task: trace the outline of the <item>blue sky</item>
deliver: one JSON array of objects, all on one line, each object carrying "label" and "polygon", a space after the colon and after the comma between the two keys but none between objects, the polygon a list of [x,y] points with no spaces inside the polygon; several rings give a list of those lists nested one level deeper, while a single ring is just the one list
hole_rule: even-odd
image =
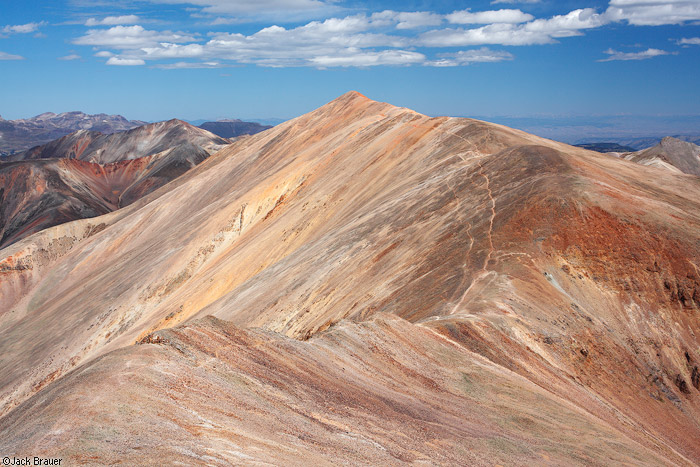
[{"label": "blue sky", "polygon": [[213,0],[25,0],[0,2],[0,113],[5,119],[24,118],[48,111],[80,110],[91,113],[112,113],[150,121],[175,117],[189,119],[227,117],[261,118],[272,117],[288,118],[304,113],[353,88],[373,98],[431,115],[547,117],[552,116],[574,117],[608,115],[675,117],[700,113],[700,0],[614,0],[589,2],[569,0],[471,1]]}]

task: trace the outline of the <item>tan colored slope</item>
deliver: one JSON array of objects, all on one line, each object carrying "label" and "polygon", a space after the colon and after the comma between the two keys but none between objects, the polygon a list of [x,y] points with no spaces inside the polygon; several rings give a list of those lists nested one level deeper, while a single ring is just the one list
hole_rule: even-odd
[{"label": "tan colored slope", "polygon": [[[388,315],[357,325],[345,323],[304,343],[275,334],[241,329],[213,318],[158,333],[148,339],[159,344],[143,344],[116,351],[78,369],[0,421],[3,454],[22,456],[30,450],[35,455],[62,457],[66,464],[123,465],[173,464],[198,465],[407,465],[534,465],[611,464],[660,465],[672,463],[630,440],[569,403],[509,371],[425,329]],[[52,428],[50,434],[35,430],[30,420],[41,420]]]},{"label": "tan colored slope", "polygon": [[363,321],[378,312],[391,312],[438,333],[516,373],[585,411],[591,419],[675,462],[699,461],[698,350],[700,186],[693,177],[674,175],[536,137],[503,127],[466,119],[430,118],[350,93],[316,111],[230,146],[173,182],[127,208],[98,219],[106,227],[95,235],[85,221],[54,228],[0,251],[0,372],[5,375],[0,392],[4,414],[78,365],[114,349],[131,345],[153,331],[211,314],[244,327],[258,326],[304,340],[345,319]]}]

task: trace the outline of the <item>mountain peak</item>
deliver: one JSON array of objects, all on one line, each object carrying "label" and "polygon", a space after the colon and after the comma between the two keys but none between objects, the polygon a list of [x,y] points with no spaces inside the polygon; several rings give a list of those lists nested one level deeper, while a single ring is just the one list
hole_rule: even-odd
[{"label": "mountain peak", "polygon": [[355,100],[372,101],[369,98],[357,91],[351,90],[338,97],[335,101],[351,101]]},{"label": "mountain peak", "polygon": [[700,176],[700,147],[691,142],[684,141],[675,137],[667,136],[662,139],[660,143],[647,149],[626,155],[625,158],[645,165],[660,167],[673,171],[678,171],[696,176]]}]

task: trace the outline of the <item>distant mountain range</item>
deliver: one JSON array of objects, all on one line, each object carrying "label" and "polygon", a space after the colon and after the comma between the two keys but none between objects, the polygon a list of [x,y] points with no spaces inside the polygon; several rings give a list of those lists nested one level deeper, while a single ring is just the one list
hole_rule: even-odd
[{"label": "distant mountain range", "polygon": [[[42,145],[49,143],[79,130],[98,132],[105,135],[128,130],[145,125],[149,122],[138,120],[128,120],[120,115],[95,114],[91,115],[76,111],[57,114],[48,112],[27,119],[5,120],[0,117],[0,157],[6,157]],[[231,138],[243,135],[251,135],[270,128],[284,120],[278,119],[269,119],[253,121],[244,121],[237,119],[224,119],[216,121],[199,120],[187,122],[191,125],[198,126],[222,138]]]},{"label": "distant mountain range", "polygon": [[199,128],[202,128],[221,137],[228,138],[232,138],[244,135],[251,135],[273,127],[269,125],[262,125],[256,122],[247,122],[236,119],[231,119],[229,120],[224,120],[205,122],[199,125]]},{"label": "distant mountain range", "polygon": [[76,220],[94,217],[114,211],[138,200],[178,177],[206,159],[214,152],[230,144],[227,140],[178,119],[141,126],[127,131],[106,135],[96,131],[80,130],[44,145],[10,156],[6,162],[0,162],[0,249],[45,228]]},{"label": "distant mountain range", "polygon": [[0,117],[0,155],[7,155],[22,151],[37,145],[44,144],[78,130],[89,130],[108,134],[131,129],[146,124],[147,122],[136,120],[128,120],[122,116],[102,114],[90,115],[76,111],[57,114],[48,112],[27,119],[5,120]]},{"label": "distant mountain range", "polygon": [[605,143],[615,143],[640,150],[658,144],[663,137],[670,136],[697,143],[700,138],[700,115],[670,116],[594,115],[596,116],[547,116],[513,117],[496,116],[478,117],[484,120],[514,128],[546,138],[571,144]]},{"label": "distant mountain range", "polygon": [[212,152],[228,144],[229,141],[205,130],[191,125],[183,121],[174,119],[168,121],[148,124],[123,132],[108,134],[87,130],[80,130],[44,145],[35,147],[8,157],[10,161],[55,158],[73,158],[91,162],[103,164],[126,160],[131,160],[158,153],[185,143],[190,143],[203,148]]},{"label": "distant mountain range", "polygon": [[621,153],[626,152],[632,152],[636,149],[629,146],[623,146],[619,144],[615,143],[603,142],[598,143],[577,144],[574,146],[603,153],[617,152]]},{"label": "distant mountain range", "polygon": [[[604,145],[609,145],[613,144],[629,148],[633,151],[645,149],[658,145],[667,136],[655,136],[651,137],[644,137],[630,138],[626,137],[616,138],[586,138],[577,142],[576,146],[585,147],[594,145],[603,149]],[[690,134],[671,135],[672,139],[689,142],[700,146],[700,133]],[[600,152],[610,152],[608,151],[599,151]],[[623,152],[616,150],[616,152]]]},{"label": "distant mountain range", "polygon": [[286,121],[285,119],[277,118],[264,118],[260,119],[252,118],[248,118],[244,120],[237,119],[221,118],[217,118],[215,119],[208,119],[186,120],[189,123],[196,126],[200,126],[205,123],[212,122],[231,122],[242,121],[249,122],[258,123],[264,126],[275,126],[280,124]]}]

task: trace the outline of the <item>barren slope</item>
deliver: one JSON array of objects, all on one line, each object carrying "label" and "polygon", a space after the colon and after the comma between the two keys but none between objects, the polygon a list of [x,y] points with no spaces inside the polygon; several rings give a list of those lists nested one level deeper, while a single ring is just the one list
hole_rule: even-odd
[{"label": "barren slope", "polygon": [[[62,416],[71,401],[62,395],[80,393],[79,372],[42,390],[80,364],[143,339],[151,332],[208,315],[310,341],[303,348],[313,353],[315,335],[344,320],[364,321],[379,312],[391,312],[409,321],[416,336],[439,334],[467,360],[480,353],[503,371],[510,370],[546,391],[547,414],[563,399],[587,420],[570,424],[575,438],[607,426],[626,448],[619,453],[631,459],[649,449],[673,463],[700,462],[698,308],[700,301],[700,183],[697,178],[660,171],[536,137],[503,127],[467,119],[431,118],[349,93],[316,111],[231,145],[173,182],[124,209],[92,221],[79,221],[49,229],[0,251],[0,371],[3,414],[39,391],[18,413],[34,410],[26,437],[49,436],[38,424]],[[184,362],[137,345],[89,365],[105,378],[126,378],[130,371],[116,355],[130,355],[147,366],[160,359],[187,375]],[[134,386],[126,386],[124,392],[99,397],[87,390],[80,403],[109,408],[110,425],[126,431],[130,418],[115,413]],[[68,448],[80,453],[89,433],[77,430],[66,435]],[[217,382],[211,393],[244,394],[233,383]],[[281,421],[287,395],[265,410]],[[482,401],[463,402],[468,410],[500,410]],[[447,363],[421,363],[414,371],[422,376]],[[224,415],[215,427],[237,426],[234,415]],[[559,428],[542,435],[553,443],[566,434]],[[2,420],[2,435],[12,431],[12,412]],[[499,378],[491,373],[478,386],[486,391]],[[181,435],[196,445],[200,431],[190,429]],[[159,379],[146,389],[142,397],[156,397]],[[196,404],[185,395],[174,395],[171,403]],[[298,379],[298,373],[287,369],[274,378]],[[292,406],[306,417],[312,416],[310,406]],[[591,461],[568,452],[567,462]],[[169,414],[171,401],[153,402]],[[382,342],[375,351],[387,352],[393,344]],[[263,345],[260,361],[273,357]],[[424,393],[417,400],[432,400],[432,393]],[[52,402],[49,412],[36,405]],[[105,228],[93,234],[95,221]],[[149,431],[142,439],[160,439]],[[162,452],[175,452],[175,441]],[[600,452],[609,451],[598,439]]]},{"label": "barren slope", "polygon": [[[149,343],[118,350],[75,371],[1,420],[4,453],[20,453],[30,445],[36,455],[62,456],[69,463],[146,465],[151,463],[229,465],[265,463],[276,465],[404,465],[408,463],[466,465],[552,465],[629,463],[636,465],[662,465],[665,460],[546,390],[420,326],[413,325],[390,315],[357,325],[345,323],[304,343],[263,331],[239,329],[229,323],[210,318],[150,336]],[[28,420],[39,420],[51,427],[51,434],[36,429]]]},{"label": "barren slope", "polygon": [[6,246],[31,234],[52,226],[78,219],[94,217],[125,206],[179,176],[208,157],[211,151],[221,148],[227,141],[178,120],[149,125],[127,132],[108,135],[87,131],[80,131],[13,157],[17,162],[0,163],[0,247]]},{"label": "barren slope", "polygon": [[81,130],[41,146],[36,147],[9,157],[11,161],[53,158],[73,158],[100,164],[136,159],[157,154],[169,149],[185,144],[191,144],[213,152],[227,145],[228,141],[205,130],[176,119],[144,125],[127,131],[108,134],[86,130]]},{"label": "barren slope", "polygon": [[625,154],[623,158],[645,165],[664,168],[668,170],[680,172],[700,177],[700,147],[690,142],[683,141],[672,137],[665,137],[658,145],[641,151]]}]

